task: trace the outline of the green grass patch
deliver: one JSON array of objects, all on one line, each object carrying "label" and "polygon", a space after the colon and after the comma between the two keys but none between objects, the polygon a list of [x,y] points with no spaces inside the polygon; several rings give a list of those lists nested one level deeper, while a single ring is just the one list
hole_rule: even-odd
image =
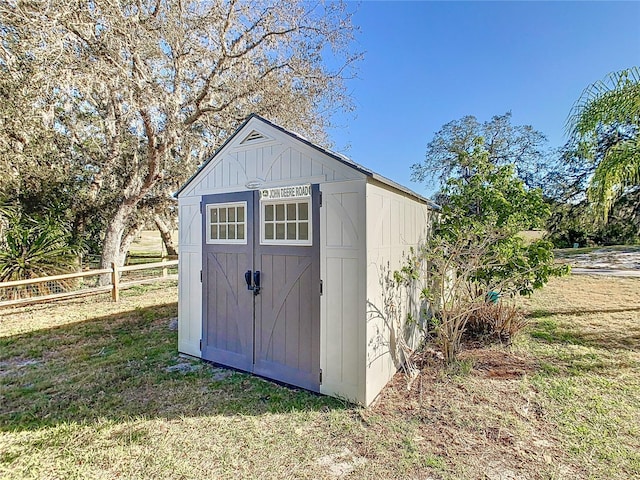
[{"label": "green grass patch", "polygon": [[[283,388],[249,375],[233,373],[226,382],[216,384],[217,395],[202,395],[212,389],[211,368],[205,366],[187,374],[166,371],[167,367],[183,361],[177,357],[176,334],[167,328],[168,319],[176,315],[175,304],[148,308],[137,308],[124,314],[112,315],[81,323],[15,336],[0,338],[0,360],[7,366],[0,383],[3,388],[0,429],[7,431],[49,427],[70,422],[91,422],[108,419],[115,421],[138,416],[171,418],[176,415],[196,415],[203,411],[240,414],[279,413],[305,409],[335,408],[345,405],[334,399]],[[172,416],[166,411],[174,400],[177,406]]]},{"label": "green grass patch", "polygon": [[530,327],[530,331],[529,333],[531,337],[551,343],[563,343],[580,345],[584,344],[584,340],[570,330],[560,327],[558,321],[551,318],[537,321]]},{"label": "green grass patch", "polygon": [[[584,466],[587,478],[638,478],[640,473],[640,356],[634,343],[625,341],[637,324],[636,305],[596,308],[592,305],[573,305],[569,313],[562,309],[566,305],[561,305],[557,313],[549,308],[543,316],[538,305],[549,305],[544,291],[531,301],[532,321],[529,340],[526,348],[541,360],[539,372],[530,379],[541,396],[540,400],[551,424],[556,425],[565,449]],[[620,287],[626,295],[640,286],[640,282],[619,282],[603,279],[601,289],[608,288],[615,292]],[[593,282],[594,280],[575,279],[565,294],[569,302],[574,299],[572,288],[579,288],[579,282]]]},{"label": "green grass patch", "polygon": [[[640,349],[637,340],[637,293],[640,281],[616,281],[573,277],[559,280],[526,302],[532,325],[509,350],[496,347],[466,357],[450,371],[434,363],[409,385],[398,376],[372,407],[365,409],[341,400],[275,384],[266,380],[177,355],[177,333],[168,329],[169,319],[177,315],[176,286],[143,286],[124,291],[120,305],[102,297],[0,311],[0,478],[24,479],[59,478],[199,479],[280,478],[423,478],[446,479],[517,478],[580,478],[618,480],[640,477]],[[589,304],[598,288],[609,291],[607,306]],[[184,363],[181,372],[166,369]]]}]

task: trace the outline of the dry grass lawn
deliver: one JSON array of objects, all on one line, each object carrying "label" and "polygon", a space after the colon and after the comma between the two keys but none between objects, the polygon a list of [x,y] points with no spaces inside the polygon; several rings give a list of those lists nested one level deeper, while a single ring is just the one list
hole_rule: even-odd
[{"label": "dry grass lawn", "polygon": [[[152,254],[160,256],[166,253],[160,234],[157,230],[142,230],[131,246],[130,251],[131,254]],[[176,245],[178,244],[178,231],[176,230],[172,232],[172,238]]]},{"label": "dry grass lawn", "polygon": [[[398,375],[373,406],[367,409],[176,356],[177,333],[168,328],[169,318],[176,316],[176,287],[136,288],[125,292],[121,304],[112,304],[104,297],[0,311],[0,478],[102,479],[299,478],[322,479],[346,478],[469,479],[627,479],[640,477],[640,279],[611,279],[582,276],[556,280],[523,304],[530,316],[531,325],[512,347],[468,348],[455,368],[446,370],[429,350],[420,357],[421,375],[408,386],[405,377]],[[175,364],[184,364],[182,370],[166,371]]]}]

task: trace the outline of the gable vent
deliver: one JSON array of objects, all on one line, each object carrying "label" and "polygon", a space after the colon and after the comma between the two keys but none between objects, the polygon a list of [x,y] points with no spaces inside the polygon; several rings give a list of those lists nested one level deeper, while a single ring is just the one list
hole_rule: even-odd
[{"label": "gable vent", "polygon": [[266,140],[266,137],[259,132],[255,130],[254,130],[242,140],[242,144],[264,140]]}]

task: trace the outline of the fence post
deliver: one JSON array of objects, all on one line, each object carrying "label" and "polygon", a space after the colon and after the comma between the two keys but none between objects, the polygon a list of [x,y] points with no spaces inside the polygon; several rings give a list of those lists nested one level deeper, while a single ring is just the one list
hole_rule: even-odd
[{"label": "fence post", "polygon": [[115,262],[112,262],[111,265],[112,270],[111,274],[112,286],[112,299],[115,303],[119,301],[119,279],[118,268]]},{"label": "fence post", "polygon": [[[162,277],[167,277],[168,273],[168,269],[167,269],[166,265],[163,265],[162,270]],[[168,257],[164,256],[162,258],[162,263],[165,264],[166,264],[167,260],[167,258]]]}]

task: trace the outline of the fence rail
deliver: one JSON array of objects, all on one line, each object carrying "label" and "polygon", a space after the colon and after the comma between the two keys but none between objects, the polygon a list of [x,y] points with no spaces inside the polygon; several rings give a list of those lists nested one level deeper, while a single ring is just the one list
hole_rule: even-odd
[{"label": "fence rail", "polygon": [[[170,260],[162,259],[164,261],[119,267],[112,263],[111,268],[103,269],[95,269],[65,274],[14,281],[0,282],[0,308],[5,307],[32,304],[91,295],[110,291],[113,301],[118,302],[121,290],[137,285],[167,280],[176,280],[178,260]],[[145,276],[144,271],[150,272],[152,276]],[[93,282],[84,280],[93,277]],[[136,272],[132,276],[128,272]]]}]

